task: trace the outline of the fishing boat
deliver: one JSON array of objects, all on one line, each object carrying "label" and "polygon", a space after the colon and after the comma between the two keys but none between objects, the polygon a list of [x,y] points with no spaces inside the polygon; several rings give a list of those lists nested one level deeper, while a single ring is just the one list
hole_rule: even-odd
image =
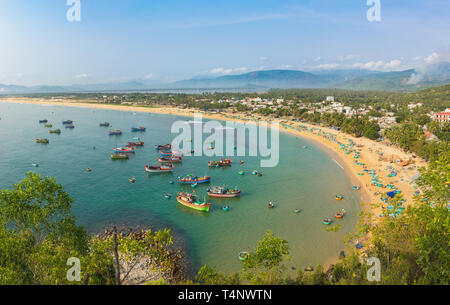
[{"label": "fishing boat", "polygon": [[231,166],[232,162],[232,160],[230,159],[222,159],[219,161],[208,161],[208,167],[218,167]]},{"label": "fishing boat", "polygon": [[166,164],[159,166],[155,166],[145,165],[145,168],[146,172],[151,173],[156,173],[169,172],[173,171],[174,167],[172,164]]},{"label": "fishing boat", "polygon": [[297,209],[294,210],[295,215],[296,214],[300,214],[302,210],[297,208]]},{"label": "fishing boat", "polygon": [[211,204],[206,202],[204,199],[204,201],[200,201],[197,197],[197,196],[192,194],[181,192],[179,192],[177,197],[177,201],[184,206],[200,211],[209,212],[209,211]]},{"label": "fishing boat", "polygon": [[136,180],[136,178],[134,177],[132,178],[130,178],[129,181],[130,183],[134,183]]},{"label": "fishing boat", "polygon": [[335,218],[338,219],[342,219],[344,215],[344,213],[342,212],[338,212],[335,214]]},{"label": "fishing boat", "polygon": [[36,139],[36,143],[49,144],[49,140],[47,139]]},{"label": "fishing boat", "polygon": [[177,163],[182,162],[182,156],[171,156],[169,157],[165,156],[161,156],[163,157],[159,157],[158,160],[161,163]]},{"label": "fishing boat", "polygon": [[61,130],[59,129],[55,129],[57,130],[49,130],[49,133],[52,134],[60,134],[61,132]]},{"label": "fishing boat", "polygon": [[109,135],[111,136],[115,135],[118,136],[118,135],[122,135],[122,131],[117,129],[113,131],[109,131]]},{"label": "fishing boat", "polygon": [[175,181],[171,180],[170,179],[169,184],[174,184],[174,182]]},{"label": "fishing boat", "polygon": [[100,123],[99,126],[102,127],[109,127],[110,125],[110,123],[108,122],[102,122],[104,123]]},{"label": "fishing boat", "polygon": [[65,124],[65,128],[69,129],[73,129],[74,127],[74,125],[70,124]]},{"label": "fishing boat", "polygon": [[275,206],[273,202],[269,202],[268,207],[269,208],[274,208]]},{"label": "fishing boat", "polygon": [[163,145],[156,145],[154,146],[156,150],[160,150],[159,151],[163,150],[163,151],[167,150],[171,150],[172,147],[171,144],[167,144]]},{"label": "fishing boat", "polygon": [[335,198],[337,201],[343,200],[344,198],[344,196],[342,195],[336,195]]},{"label": "fishing boat", "polygon": [[54,126],[51,124],[45,124],[44,127],[47,128],[51,128]]},{"label": "fishing boat", "polygon": [[48,123],[48,120],[46,119],[42,120],[39,120],[39,123]]},{"label": "fishing boat", "polygon": [[332,219],[328,218],[327,218],[323,220],[323,224],[328,225],[330,225],[332,223]]},{"label": "fishing boat", "polygon": [[212,197],[223,198],[229,198],[240,197],[241,193],[241,190],[237,189],[231,189],[224,186],[212,186],[214,187],[210,187],[207,191],[208,196]]},{"label": "fishing boat", "polygon": [[171,195],[167,193],[163,193],[163,194],[166,199],[170,199],[171,197]]},{"label": "fishing boat", "polygon": [[141,126],[142,127],[135,127],[131,128],[131,132],[145,132],[146,130],[146,128]]},{"label": "fishing boat", "polygon": [[360,190],[361,188],[361,186],[353,186],[353,190]]},{"label": "fishing boat", "polygon": [[240,252],[238,255],[239,260],[244,261],[248,260],[249,256],[249,254],[250,253],[246,252],[242,251],[244,252]]},{"label": "fishing boat", "polygon": [[240,175],[244,175],[246,173],[243,171],[239,171],[238,174]]},{"label": "fishing boat", "polygon": [[191,175],[187,175],[183,177],[178,177],[179,181],[183,184],[193,184],[198,183],[196,184],[205,183],[209,183],[211,179],[211,176],[198,177],[196,176]]},{"label": "fishing boat", "polygon": [[140,147],[144,146],[144,142],[137,140],[139,141],[131,142],[127,142],[127,146],[134,147]]},{"label": "fishing boat", "polygon": [[113,151],[116,153],[135,153],[135,149],[134,147],[130,147],[126,146],[128,147],[119,147],[113,148]]},{"label": "fishing boat", "polygon": [[229,211],[230,207],[227,205],[226,205],[222,207],[222,210],[225,211]]},{"label": "fishing boat", "polygon": [[114,153],[110,155],[110,158],[113,160],[124,160],[129,158],[130,157],[126,154],[120,153]]},{"label": "fishing boat", "polygon": [[73,122],[72,120],[65,120],[67,121],[63,121],[62,124],[64,125],[68,124],[67,125],[74,123]]},{"label": "fishing boat", "polygon": [[39,164],[37,162],[33,162],[32,165],[32,166],[37,167],[39,167]]},{"label": "fishing boat", "polygon": [[182,156],[182,152],[178,151],[166,150],[160,150],[159,152],[161,156]]}]

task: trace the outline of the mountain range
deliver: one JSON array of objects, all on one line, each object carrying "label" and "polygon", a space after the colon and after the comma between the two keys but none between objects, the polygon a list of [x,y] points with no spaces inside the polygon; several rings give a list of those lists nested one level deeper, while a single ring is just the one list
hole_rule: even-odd
[{"label": "mountain range", "polygon": [[429,87],[450,83],[450,62],[442,62],[414,69],[399,71],[385,72],[366,70],[326,70],[310,72],[295,70],[260,70],[242,74],[213,77],[200,77],[169,83],[163,83],[146,80],[135,80],[127,82],[117,82],[93,84],[62,86],[36,86],[0,85],[0,94],[16,94],[49,93],[128,91],[167,90],[174,89],[180,90],[187,89],[257,89],[284,88],[334,88],[358,90],[412,91]]}]

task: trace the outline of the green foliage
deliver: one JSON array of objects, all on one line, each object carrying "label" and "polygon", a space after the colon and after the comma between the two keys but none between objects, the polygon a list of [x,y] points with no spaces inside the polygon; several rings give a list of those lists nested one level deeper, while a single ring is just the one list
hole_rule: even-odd
[{"label": "green foliage", "polygon": [[84,257],[88,251],[88,236],[84,229],[76,225],[75,219],[70,212],[72,200],[59,184],[55,180],[48,177],[42,178],[37,174],[29,172],[24,180],[14,186],[12,190],[0,190],[0,254],[0,284],[68,284],[66,277],[67,268],[66,263],[69,257]]}]

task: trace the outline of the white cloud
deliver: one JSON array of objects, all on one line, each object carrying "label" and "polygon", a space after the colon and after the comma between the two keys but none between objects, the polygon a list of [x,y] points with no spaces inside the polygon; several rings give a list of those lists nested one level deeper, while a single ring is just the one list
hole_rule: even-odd
[{"label": "white cloud", "polygon": [[432,53],[432,54],[424,59],[424,62],[427,64],[433,63],[439,60],[441,56],[441,55],[435,52]]},{"label": "white cloud", "polygon": [[227,75],[237,73],[243,73],[248,71],[248,68],[246,67],[241,67],[239,68],[215,68],[209,71],[209,74],[218,75]]},{"label": "white cloud", "polygon": [[321,56],[319,56],[315,58],[314,61],[317,62],[321,60]]},{"label": "white cloud", "polygon": [[401,67],[402,61],[398,59],[395,59],[388,62],[385,62],[381,60],[375,61],[371,61],[364,63],[356,63],[351,66],[354,68],[364,69],[371,70],[390,70]]},{"label": "white cloud", "polygon": [[280,69],[290,69],[294,67],[291,65],[281,65],[277,68]]},{"label": "white cloud", "polygon": [[150,79],[154,76],[153,75],[152,73],[148,73],[147,76],[146,74],[144,78],[146,79]]},{"label": "white cloud", "polygon": [[259,60],[263,61],[267,61],[268,59],[268,58],[264,56],[260,56],[262,57],[259,57]]},{"label": "white cloud", "polygon": [[402,63],[401,60],[397,59],[393,60],[391,60],[391,61],[385,64],[384,69],[391,69],[399,67],[401,64]]},{"label": "white cloud", "polygon": [[316,67],[316,69],[322,70],[335,69],[339,67],[341,65],[336,63],[332,63],[330,64],[321,64]]}]

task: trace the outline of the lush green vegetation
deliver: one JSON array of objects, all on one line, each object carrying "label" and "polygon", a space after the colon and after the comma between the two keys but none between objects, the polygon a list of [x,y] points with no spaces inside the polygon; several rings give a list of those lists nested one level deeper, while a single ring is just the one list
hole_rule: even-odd
[{"label": "lush green vegetation", "polygon": [[[143,256],[152,258],[153,266],[175,278],[180,269],[177,265],[177,260],[173,259],[174,253],[168,249],[172,241],[172,233],[168,230],[156,231],[147,230],[138,236],[134,235],[113,234],[101,237],[97,236],[92,237],[81,227],[76,225],[75,218],[70,211],[73,200],[54,179],[48,177],[42,178],[38,174],[28,173],[26,178],[14,186],[13,190],[0,190],[0,284],[22,284],[39,285],[76,284],[80,283],[91,284],[110,284],[126,281],[129,273],[135,266],[136,259]],[[67,262],[70,257],[75,257],[79,259],[81,264],[81,282],[69,282],[66,276],[68,269]],[[116,253],[120,260],[120,268],[116,265],[115,258]]]}]

